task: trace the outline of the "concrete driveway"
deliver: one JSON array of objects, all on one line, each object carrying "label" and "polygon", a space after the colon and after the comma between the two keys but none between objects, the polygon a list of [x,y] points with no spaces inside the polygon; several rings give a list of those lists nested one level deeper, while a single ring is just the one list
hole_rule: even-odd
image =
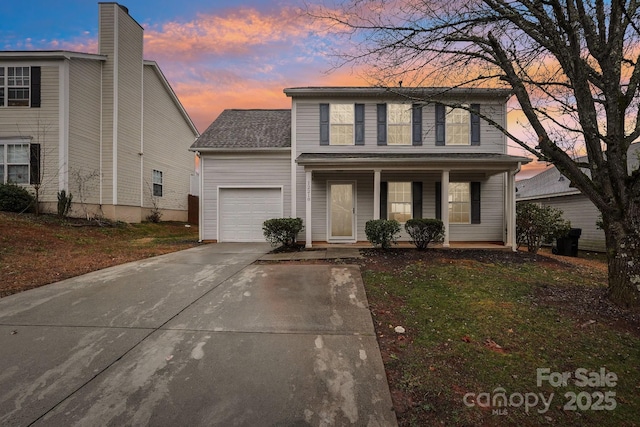
[{"label": "concrete driveway", "polygon": [[0,425],[119,425],[286,426],[395,426],[396,422],[359,270],[353,266],[321,265],[256,265],[252,263],[271,249],[265,244],[214,244],[114,267],[0,299]]}]

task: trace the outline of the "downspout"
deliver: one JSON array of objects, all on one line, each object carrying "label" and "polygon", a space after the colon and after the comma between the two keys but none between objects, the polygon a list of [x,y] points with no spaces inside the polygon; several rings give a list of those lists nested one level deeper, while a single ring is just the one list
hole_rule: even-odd
[{"label": "downspout", "polygon": [[518,162],[517,168],[513,171],[510,172],[509,181],[510,192],[509,196],[510,202],[510,210],[509,208],[511,219],[511,239],[512,251],[517,252],[516,222],[516,209],[515,176],[520,172],[521,168],[521,162]]}]

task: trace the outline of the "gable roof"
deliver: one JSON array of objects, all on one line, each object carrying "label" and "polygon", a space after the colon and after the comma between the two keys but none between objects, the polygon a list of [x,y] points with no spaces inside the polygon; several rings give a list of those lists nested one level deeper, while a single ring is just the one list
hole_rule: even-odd
[{"label": "gable roof", "polygon": [[291,147],[291,109],[268,110],[256,109],[245,110],[235,109],[227,109],[222,112],[194,143],[190,149],[194,151],[223,150],[234,149],[274,149]]},{"label": "gable roof", "polygon": [[[516,187],[517,191],[516,196],[516,200],[533,200],[542,198],[581,194],[580,190],[571,186],[571,182],[567,177],[563,176],[557,168],[554,166],[528,179],[523,180],[516,183]],[[640,151],[640,143],[635,143],[630,145],[627,155],[628,157],[628,166],[629,170],[633,170],[638,167]],[[576,161],[586,161],[586,157],[580,157]],[[590,171],[586,169],[582,170],[590,177]]]}]

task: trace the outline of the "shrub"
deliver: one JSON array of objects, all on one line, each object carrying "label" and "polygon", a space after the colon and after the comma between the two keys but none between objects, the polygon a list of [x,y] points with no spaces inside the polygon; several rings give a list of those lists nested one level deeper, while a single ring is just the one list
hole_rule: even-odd
[{"label": "shrub", "polygon": [[70,210],[73,196],[70,192],[67,196],[66,190],[60,190],[57,195],[58,200],[57,207],[57,212],[59,217],[63,218],[67,217]]},{"label": "shrub", "polygon": [[550,242],[555,238],[563,237],[567,235],[571,227],[570,222],[562,218],[563,211],[549,206],[544,206],[534,203],[518,203],[516,207],[516,234],[518,247],[523,244],[527,245],[528,251],[532,253],[537,253],[539,249],[544,242]]},{"label": "shrub", "polygon": [[160,209],[156,207],[153,207],[150,211],[150,213],[146,216],[146,220],[149,222],[154,223],[158,223],[161,221],[162,213]]},{"label": "shrub", "polygon": [[396,244],[400,231],[400,225],[398,221],[392,220],[378,219],[380,220],[371,220],[366,222],[365,229],[365,233],[369,242],[376,247],[380,247],[384,249],[390,248],[392,244]]},{"label": "shrub", "polygon": [[441,242],[444,238],[444,225],[442,221],[437,219],[410,219],[405,224],[405,229],[411,238],[414,245],[420,250],[425,250],[430,242]]},{"label": "shrub", "polygon": [[291,246],[295,244],[297,234],[303,230],[302,218],[275,218],[264,221],[263,226],[263,233],[267,241],[273,246]]},{"label": "shrub", "polygon": [[0,184],[0,211],[5,211],[22,213],[30,210],[34,205],[34,197],[27,189],[18,185],[11,183],[6,184]]}]

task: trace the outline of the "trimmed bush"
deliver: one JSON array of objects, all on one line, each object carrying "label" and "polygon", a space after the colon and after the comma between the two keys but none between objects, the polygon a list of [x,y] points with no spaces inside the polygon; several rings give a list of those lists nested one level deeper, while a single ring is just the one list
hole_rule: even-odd
[{"label": "trimmed bush", "polygon": [[9,183],[7,184],[0,184],[0,211],[16,212],[20,213],[30,211],[34,205],[34,196],[25,188],[16,184]]},{"label": "trimmed bush", "polygon": [[430,242],[441,242],[444,238],[444,226],[442,221],[437,219],[410,219],[405,224],[405,229],[411,238],[414,245],[420,250],[425,250]]},{"label": "trimmed bush", "polygon": [[571,227],[570,222],[562,218],[563,212],[550,206],[544,206],[534,203],[518,203],[516,207],[516,235],[518,247],[523,244],[527,245],[528,251],[532,253],[537,253],[543,242],[551,243],[553,239],[566,236],[569,232]]},{"label": "trimmed bush", "polygon": [[267,241],[273,246],[291,246],[295,244],[297,234],[303,230],[302,218],[275,218],[264,221],[263,226],[263,233]]},{"label": "trimmed bush", "polygon": [[392,220],[378,219],[380,220],[371,220],[366,222],[365,229],[365,233],[369,242],[376,247],[380,247],[384,249],[390,248],[392,244],[396,244],[400,231],[400,225],[398,221]]}]

